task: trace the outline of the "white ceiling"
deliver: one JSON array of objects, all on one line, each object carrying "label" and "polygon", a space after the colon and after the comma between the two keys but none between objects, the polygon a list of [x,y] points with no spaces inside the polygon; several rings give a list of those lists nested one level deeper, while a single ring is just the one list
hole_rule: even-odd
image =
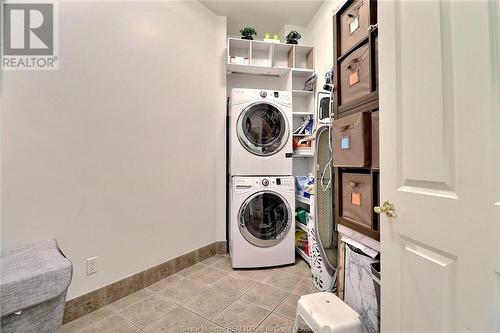
[{"label": "white ceiling", "polygon": [[223,16],[227,16],[227,22],[228,26],[227,31],[228,35],[239,35],[239,30],[245,26],[251,26],[255,28],[258,34],[257,38],[262,39],[263,32],[280,33],[284,24],[302,26],[306,26],[324,1],[322,0],[297,0],[293,1],[285,0],[227,0],[223,1],[217,0],[200,0],[205,6],[217,15]]}]

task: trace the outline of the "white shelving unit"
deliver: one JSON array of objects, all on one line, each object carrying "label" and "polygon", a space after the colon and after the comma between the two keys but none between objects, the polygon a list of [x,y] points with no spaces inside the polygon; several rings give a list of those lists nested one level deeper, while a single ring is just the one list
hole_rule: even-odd
[{"label": "white shelving unit", "polygon": [[313,95],[314,93],[313,91],[297,90],[292,90],[292,95],[295,96],[304,96]]},{"label": "white shelving unit", "polygon": [[272,65],[273,67],[284,68],[288,69],[293,67],[293,45],[287,44],[273,43],[273,60]]},{"label": "white shelving unit", "polygon": [[[228,73],[241,73],[252,74],[275,75],[282,76],[288,74],[291,70],[304,76],[311,76],[314,72],[314,49],[310,46],[294,45],[253,40],[247,40],[236,38],[228,38],[227,51],[227,69]],[[248,59],[248,64],[237,64],[230,61],[231,57],[242,57]]]},{"label": "white shelving unit", "polygon": [[305,231],[308,232],[307,226],[299,221],[296,220],[296,227]]},{"label": "white shelving unit", "polygon": [[306,253],[299,247],[297,245],[295,248],[297,253],[310,265],[310,260]]},{"label": "white shelving unit", "polygon": [[296,195],[296,201],[300,202],[307,205],[310,205],[310,198],[308,198],[298,195]]},{"label": "white shelving unit", "polygon": [[[229,86],[235,88],[272,89],[290,91],[292,96],[293,114],[292,130],[298,128],[309,115],[315,118],[315,91],[304,91],[305,82],[314,74],[314,48],[310,46],[275,43],[253,40],[245,40],[238,38],[227,38],[227,81]],[[296,149],[293,156],[293,176],[306,175],[313,171],[314,149]],[[309,211],[310,199],[300,196],[296,196],[296,207],[301,207]],[[296,247],[296,252],[309,263],[309,258],[301,248]],[[245,64],[231,63],[231,57],[240,57],[240,62],[245,58]],[[293,135],[295,140],[310,136],[305,134]],[[305,225],[297,223],[297,228],[308,232]]]},{"label": "white shelving unit", "polygon": [[296,158],[313,158],[314,156],[314,151],[305,150],[303,151],[298,150],[294,153],[293,157]]}]

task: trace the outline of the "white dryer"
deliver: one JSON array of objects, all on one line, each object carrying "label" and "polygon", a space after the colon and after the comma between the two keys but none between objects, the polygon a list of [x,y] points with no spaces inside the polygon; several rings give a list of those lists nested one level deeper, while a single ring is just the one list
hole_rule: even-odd
[{"label": "white dryer", "polygon": [[233,177],[231,181],[230,206],[230,219],[229,250],[233,268],[246,268],[275,266],[289,264],[295,262],[295,201],[294,178],[287,176],[278,177],[258,176],[256,177]]},{"label": "white dryer", "polygon": [[230,105],[230,126],[229,130],[230,160],[229,170],[231,175],[292,175],[292,157],[293,153],[292,140],[292,102],[291,93],[286,91],[279,91],[236,88],[232,90]]}]

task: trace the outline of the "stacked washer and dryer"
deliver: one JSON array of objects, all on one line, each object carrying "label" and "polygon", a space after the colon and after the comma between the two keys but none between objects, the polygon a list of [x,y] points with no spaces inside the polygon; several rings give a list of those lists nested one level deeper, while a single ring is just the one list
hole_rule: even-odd
[{"label": "stacked washer and dryer", "polygon": [[295,224],[295,184],[292,175],[292,100],[290,92],[253,89],[242,89],[234,88],[231,93],[229,116],[229,169],[230,177],[229,214],[229,250],[233,268],[249,268],[275,266],[289,264],[295,262],[295,248],[294,244]]}]

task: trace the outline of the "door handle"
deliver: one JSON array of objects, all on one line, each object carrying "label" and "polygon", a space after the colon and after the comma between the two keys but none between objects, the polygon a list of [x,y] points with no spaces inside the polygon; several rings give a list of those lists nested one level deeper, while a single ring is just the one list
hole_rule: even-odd
[{"label": "door handle", "polygon": [[382,206],[378,206],[374,207],[374,212],[378,214],[384,213],[389,217],[397,217],[395,206],[391,201],[385,201]]}]

